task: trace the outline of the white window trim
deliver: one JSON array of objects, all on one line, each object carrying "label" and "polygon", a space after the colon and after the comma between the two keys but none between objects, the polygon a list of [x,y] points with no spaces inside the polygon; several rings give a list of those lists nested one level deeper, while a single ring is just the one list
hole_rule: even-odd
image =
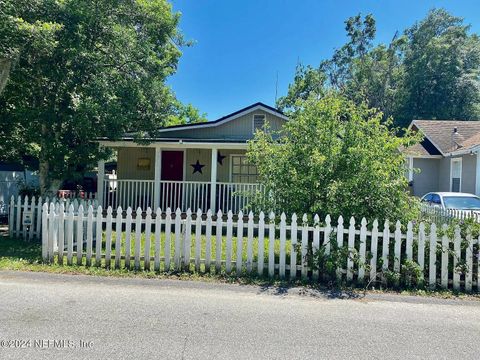
[{"label": "white window trim", "polygon": [[461,157],[459,158],[451,158],[450,161],[450,191],[453,191],[452,187],[453,169],[453,163],[456,162],[460,163],[460,171],[459,192],[463,191],[462,190],[462,173],[463,169],[462,164],[462,159]]},{"label": "white window trim", "polygon": [[259,115],[264,117],[264,124],[268,123],[267,122],[267,118],[266,114],[260,113],[253,113],[252,116],[252,133],[255,134],[255,116],[259,116]]},{"label": "white window trim", "polygon": [[414,174],[413,171],[413,157],[409,156],[408,159],[408,181],[411,182],[413,181]]}]

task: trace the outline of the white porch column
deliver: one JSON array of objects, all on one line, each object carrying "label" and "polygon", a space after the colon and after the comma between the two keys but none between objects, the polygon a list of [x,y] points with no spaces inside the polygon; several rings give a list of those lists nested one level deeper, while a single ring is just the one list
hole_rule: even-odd
[{"label": "white porch column", "polygon": [[218,149],[216,148],[212,148],[211,151],[211,185],[210,204],[210,208],[214,214],[217,210],[215,204],[216,200],[216,196],[217,168],[217,157]]},{"label": "white porch column", "polygon": [[156,146],[155,151],[155,166],[154,171],[155,169],[154,188],[154,207],[153,211],[155,212],[160,206],[160,192],[161,170],[161,148]]},{"label": "white porch column", "polygon": [[104,192],[105,184],[104,186],[105,170],[105,162],[104,160],[100,160],[98,161],[97,170],[97,196],[98,204],[104,207]]},{"label": "white porch column", "polygon": [[478,196],[480,196],[480,150],[478,150],[476,154],[476,181],[475,194]]}]

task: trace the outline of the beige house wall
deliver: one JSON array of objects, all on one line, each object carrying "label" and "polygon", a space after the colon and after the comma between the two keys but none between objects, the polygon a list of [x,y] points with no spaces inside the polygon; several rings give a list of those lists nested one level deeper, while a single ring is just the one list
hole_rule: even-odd
[{"label": "beige house wall", "polygon": [[[126,147],[118,149],[117,164],[117,173],[118,179],[154,180],[155,153],[155,149],[151,148],[142,148]],[[184,161],[186,162],[184,167],[185,171],[184,178],[187,181],[194,181],[209,182],[211,179],[211,149],[186,149]],[[222,165],[217,162],[217,182],[230,182],[231,154],[246,154],[246,150],[219,149],[218,153],[225,157]],[[150,159],[150,170],[141,170],[137,168],[139,158],[146,158]],[[191,165],[196,163],[197,159],[203,165],[202,172],[193,174],[193,168]]]},{"label": "beige house wall", "polygon": [[[117,159],[117,179],[124,179],[147,180],[154,180],[155,176],[154,174],[155,160],[155,149],[151,148],[146,148],[126,147],[124,148],[118,148]],[[150,166],[149,170],[141,169],[137,167],[139,158],[146,158],[150,160]]]}]

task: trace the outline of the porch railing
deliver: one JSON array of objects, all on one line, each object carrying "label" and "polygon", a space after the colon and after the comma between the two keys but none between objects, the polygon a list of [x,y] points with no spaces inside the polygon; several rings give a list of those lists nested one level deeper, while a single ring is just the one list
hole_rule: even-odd
[{"label": "porch railing", "polygon": [[121,206],[124,210],[128,207],[145,209],[148,207],[154,207],[156,196],[159,196],[158,200],[159,208],[164,209],[169,208],[174,209],[179,208],[183,211],[189,209],[200,209],[205,212],[209,209],[214,208],[218,210],[226,211],[231,210],[235,213],[246,208],[252,201],[257,192],[263,191],[262,184],[242,183],[235,183],[217,182],[216,186],[215,207],[211,206],[211,182],[184,181],[160,181],[160,194],[154,194],[155,185],[153,180],[129,180],[105,179],[103,191],[104,197],[103,202],[104,206],[111,206],[114,208]]}]

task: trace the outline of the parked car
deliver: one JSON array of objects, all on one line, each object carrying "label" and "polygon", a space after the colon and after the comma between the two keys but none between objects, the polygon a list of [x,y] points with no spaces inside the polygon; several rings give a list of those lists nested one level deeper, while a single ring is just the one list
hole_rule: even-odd
[{"label": "parked car", "polygon": [[421,199],[421,202],[427,204],[431,206],[438,207],[442,209],[450,209],[467,211],[480,212],[480,198],[473,194],[468,193],[448,192],[433,192],[425,194]]}]

